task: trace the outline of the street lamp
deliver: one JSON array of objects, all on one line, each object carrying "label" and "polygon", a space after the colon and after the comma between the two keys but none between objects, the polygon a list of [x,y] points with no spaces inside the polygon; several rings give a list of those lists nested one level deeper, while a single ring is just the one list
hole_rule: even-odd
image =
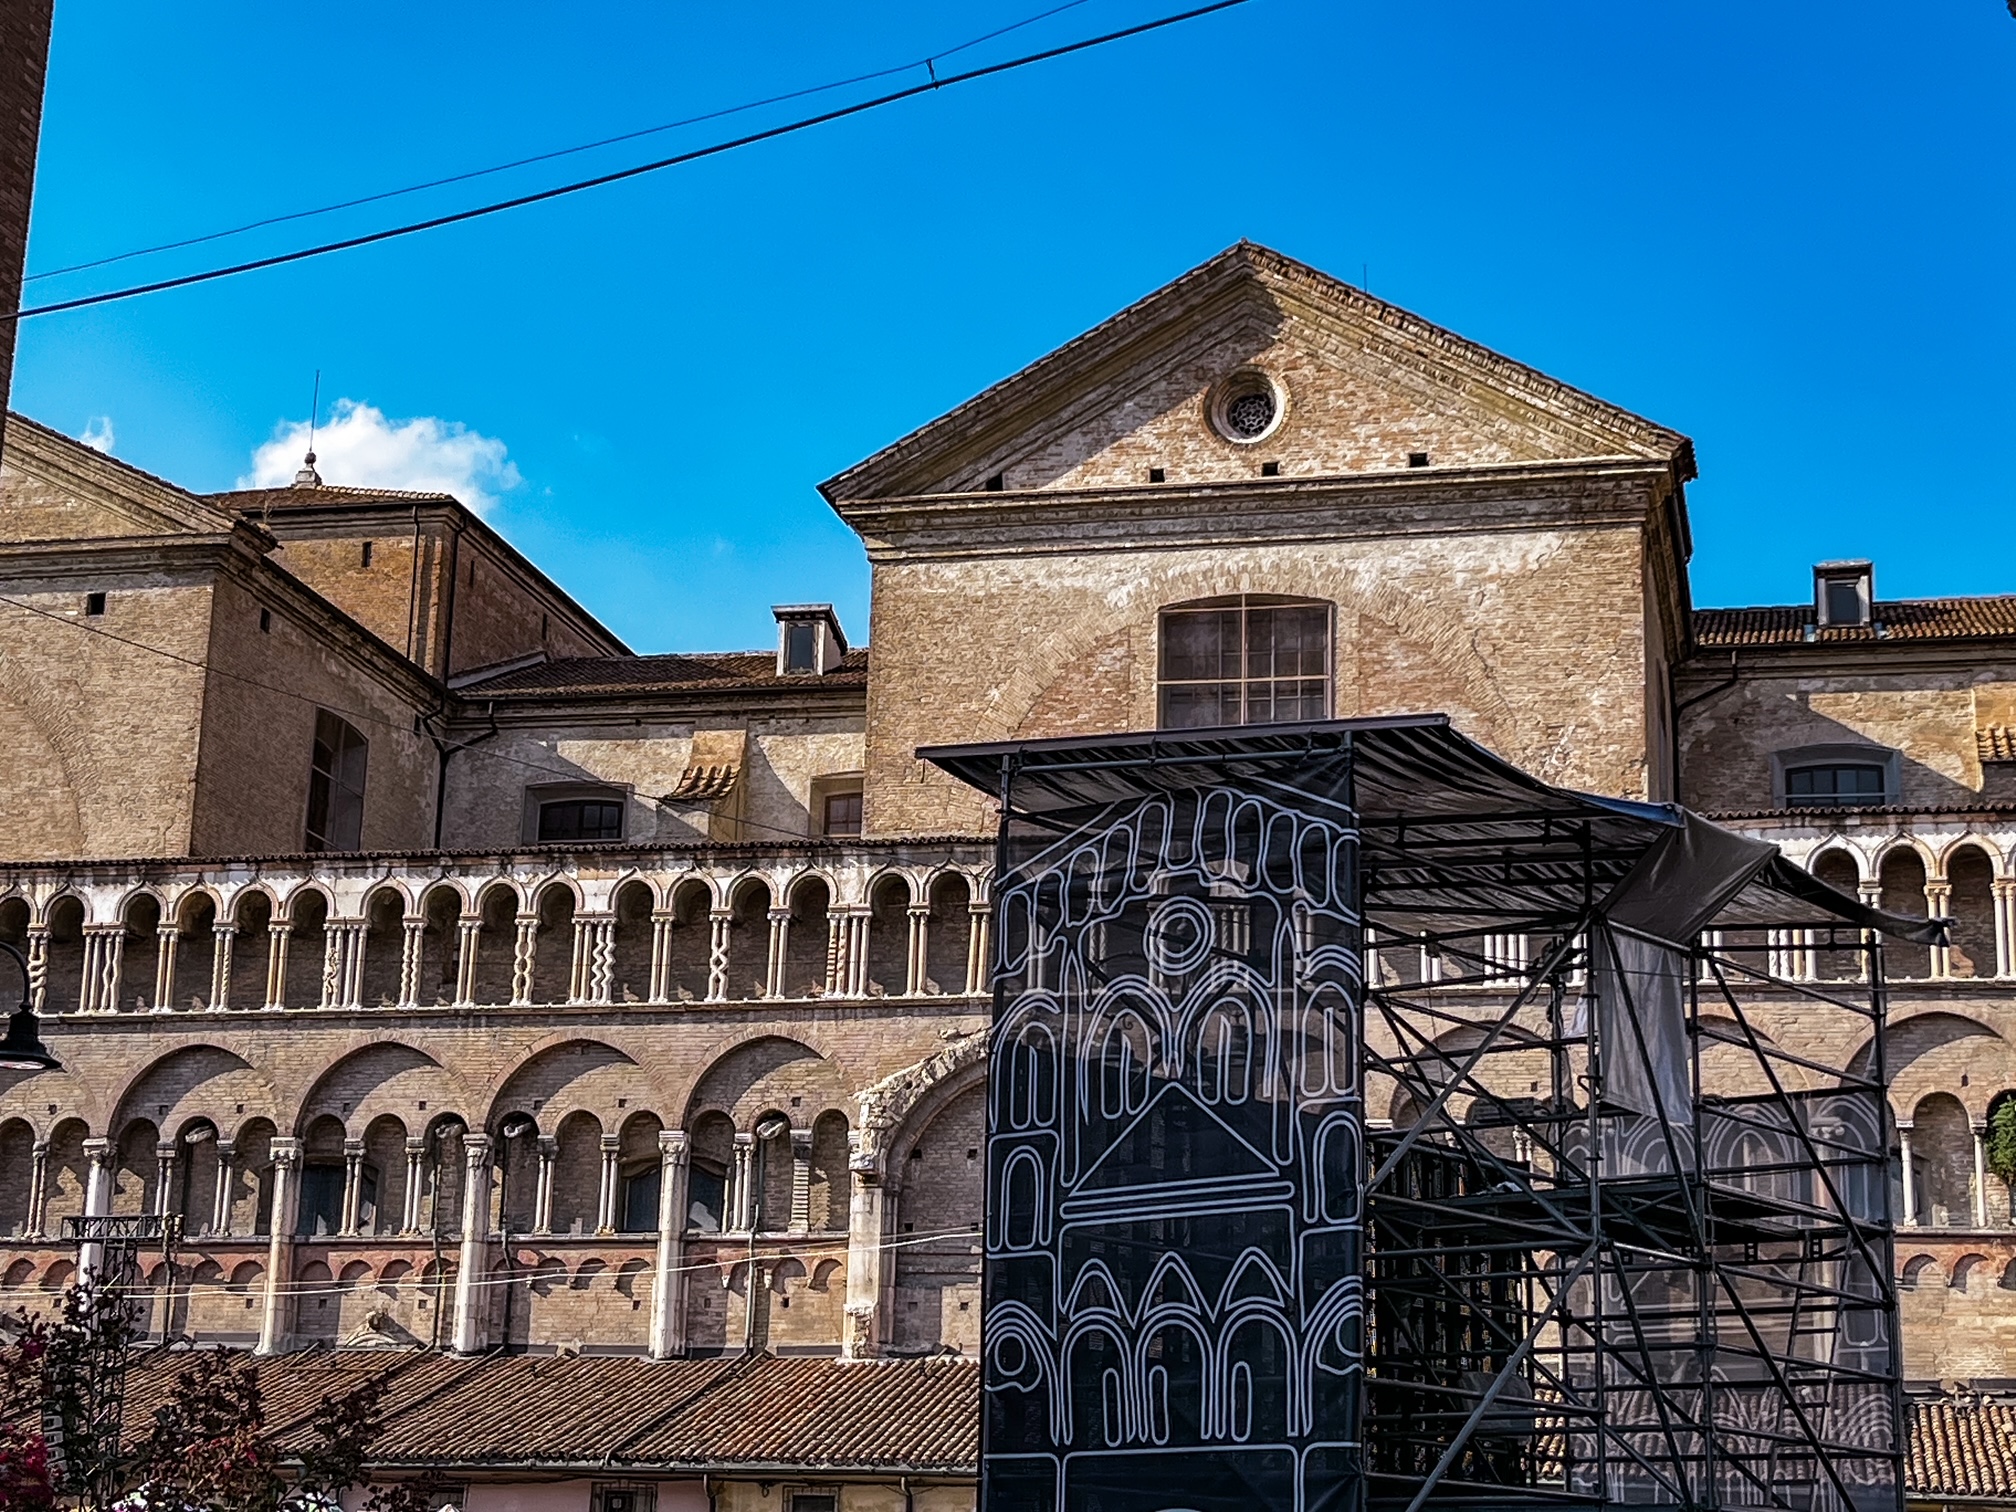
[{"label": "street lamp", "polygon": [[38,1018],[34,1010],[31,973],[26,955],[10,942],[0,941],[0,951],[11,957],[20,970],[22,981],[21,1003],[10,1018],[4,1039],[0,1039],[0,1069],[30,1071],[61,1070],[61,1062],[49,1052],[40,1040]]}]

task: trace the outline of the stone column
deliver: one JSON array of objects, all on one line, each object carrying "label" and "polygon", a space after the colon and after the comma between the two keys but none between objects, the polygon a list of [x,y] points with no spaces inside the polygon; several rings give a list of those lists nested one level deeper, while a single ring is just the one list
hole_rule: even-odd
[{"label": "stone column", "polygon": [[515,921],[512,996],[512,1005],[528,1005],[531,1001],[537,951],[538,919],[536,914],[519,914]]},{"label": "stone column", "polygon": [[612,916],[585,920],[582,943],[586,952],[583,967],[583,1000],[596,1004],[612,1003],[614,992],[615,920]]},{"label": "stone column", "polygon": [[26,1235],[30,1237],[44,1236],[46,1228],[48,1193],[48,1159],[49,1145],[47,1139],[39,1138],[33,1141],[31,1156],[31,1176],[30,1193],[26,1219]]},{"label": "stone column", "polygon": [[455,990],[455,1006],[462,1008],[474,1006],[478,957],[482,933],[480,918],[460,918],[457,923],[458,937],[457,978]]},{"label": "stone column", "polygon": [[157,959],[152,1008],[158,1012],[172,1011],[175,1007],[173,1000],[175,966],[180,934],[175,925],[165,922],[157,927]]},{"label": "stone column", "polygon": [[731,1220],[727,1228],[741,1233],[751,1230],[756,1203],[752,1198],[754,1136],[747,1132],[735,1134],[734,1139],[728,1206]]},{"label": "stone column", "polygon": [[[116,1151],[108,1138],[85,1139],[82,1146],[87,1162],[87,1176],[83,1212],[86,1217],[101,1216],[110,1213],[115,1171]],[[100,1244],[88,1243],[80,1246],[79,1261],[79,1277],[87,1279],[102,1270],[103,1253]]]},{"label": "stone column", "polygon": [[850,1164],[853,1179],[850,1206],[843,1357],[853,1359],[872,1358],[881,1352],[883,1328],[882,1308],[884,1252],[882,1246],[889,1201],[879,1168],[857,1151]]},{"label": "stone column", "polygon": [[715,908],[710,913],[710,946],[707,1000],[720,1001],[728,997],[729,947],[732,912],[729,908]]},{"label": "stone column", "polygon": [[[1951,883],[1944,880],[1928,880],[1924,887],[1928,917],[1938,919],[1950,918]],[[1929,948],[1929,975],[1937,980],[1951,976],[1951,946],[1936,945]]]},{"label": "stone column", "polygon": [[218,924],[213,927],[213,957],[209,1006],[212,1011],[224,1011],[229,1005],[232,956],[237,929],[230,924]]},{"label": "stone column", "polygon": [[1983,1121],[1972,1124],[1974,1161],[1972,1203],[1974,1228],[1984,1229],[1988,1228],[1987,1205],[1987,1123]]},{"label": "stone column", "polygon": [[416,1234],[420,1231],[427,1143],[424,1138],[408,1137],[405,1142],[406,1172],[401,1233]]},{"label": "stone column", "polygon": [[413,1007],[419,1005],[424,965],[425,918],[407,918],[402,921],[401,971],[397,1000],[400,1007]]},{"label": "stone column", "polygon": [[115,1011],[119,1008],[118,993],[123,974],[123,959],[127,934],[126,928],[122,924],[107,927],[104,938],[106,946],[103,964],[103,1006],[108,1011]]},{"label": "stone column", "polygon": [[107,992],[105,964],[109,951],[109,939],[103,926],[85,926],[83,933],[83,978],[80,989],[79,1012],[105,1011],[113,1006]]},{"label": "stone column", "polygon": [[291,924],[283,921],[274,921],[269,924],[269,951],[265,1003],[268,1008],[277,1009],[285,1006],[287,962],[292,930]]},{"label": "stone column", "polygon": [[791,1208],[789,1219],[789,1231],[794,1234],[806,1234],[809,1230],[809,1196],[813,1141],[812,1130],[792,1128],[790,1139],[793,1169]]},{"label": "stone column", "polygon": [[672,1000],[672,949],[675,915],[667,910],[656,910],[651,917],[653,930],[651,963],[646,999],[649,1003],[663,1003]]},{"label": "stone column", "polygon": [[683,1130],[662,1130],[658,1139],[661,1158],[658,1236],[649,1351],[652,1358],[665,1359],[684,1353],[685,1345],[685,1292],[683,1266],[683,1236],[687,1206],[687,1172],[688,1136]]},{"label": "stone column", "polygon": [[[1857,899],[1868,907],[1881,909],[1881,885],[1879,880],[1865,878],[1857,883]],[[1875,932],[1866,930],[1861,935],[1862,950],[1858,964],[1858,979],[1865,981],[1869,980],[1867,947],[1878,938]]]},{"label": "stone column", "polygon": [[456,1281],[455,1311],[452,1348],[458,1354],[474,1354],[483,1350],[487,1309],[487,1261],[489,1234],[491,1140],[486,1135],[470,1133],[464,1135],[465,1168],[461,1255]]},{"label": "stone column", "polygon": [[851,944],[849,982],[849,996],[862,997],[867,996],[869,976],[869,949],[871,918],[870,910],[864,906],[851,915]]},{"label": "stone column", "polygon": [[907,995],[925,994],[929,973],[929,932],[930,910],[928,903],[913,903],[908,907],[909,931],[909,943],[907,979],[904,990]]},{"label": "stone column", "polygon": [[155,1215],[165,1217],[175,1210],[176,1205],[172,1200],[174,1183],[176,1179],[179,1150],[177,1143],[172,1141],[157,1141],[156,1153],[157,1163],[157,1187],[153,1211]]},{"label": "stone column", "polygon": [[984,902],[969,903],[969,945],[965,994],[972,996],[987,994],[992,990],[990,952],[991,906]]},{"label": "stone column", "polygon": [[601,1160],[598,1205],[598,1235],[609,1235],[616,1232],[620,1143],[620,1137],[616,1135],[602,1135],[600,1143]]},{"label": "stone column", "polygon": [[29,971],[29,987],[32,1005],[38,1014],[47,1011],[47,978],[50,935],[47,925],[32,925],[27,929],[26,949]]},{"label": "stone column", "polygon": [[791,913],[788,907],[773,907],[768,912],[769,928],[765,996],[773,999],[791,996],[790,985],[786,980],[788,968],[788,948]]},{"label": "stone column", "polygon": [[1996,975],[2003,979],[2016,974],[2016,879],[1997,879],[1991,884],[1992,906],[1995,929]]},{"label": "stone column", "polygon": [[1918,1221],[1916,1203],[1915,1176],[1913,1168],[1912,1136],[1913,1124],[1901,1120],[1897,1125],[1899,1143],[1902,1191],[1902,1223],[1906,1226],[1916,1226]]},{"label": "stone column", "polygon": [[229,1237],[231,1225],[231,1188],[235,1150],[230,1142],[219,1140],[216,1146],[217,1170],[213,1186],[211,1215],[208,1231],[212,1235]]},{"label": "stone column", "polygon": [[361,1179],[365,1149],[362,1139],[346,1139],[343,1146],[345,1161],[345,1180],[339,1233],[344,1236],[356,1236],[359,1232],[361,1213]]},{"label": "stone column", "polygon": [[589,940],[590,928],[589,921],[577,914],[572,922],[567,1002],[578,1003],[590,1000],[588,983],[590,947]]},{"label": "stone column", "polygon": [[293,1235],[297,1220],[300,1154],[299,1140],[283,1137],[272,1140],[273,1178],[274,1183],[265,1297],[260,1336],[256,1352],[263,1355],[278,1353],[285,1348]]},{"label": "stone column", "polygon": [[847,916],[837,908],[829,905],[828,916],[828,935],[823,992],[829,996],[838,996],[846,989]]},{"label": "stone column", "polygon": [[550,1236],[553,1192],[553,1179],[558,1146],[556,1136],[541,1134],[536,1141],[538,1164],[533,1231],[538,1236]]},{"label": "stone column", "polygon": [[321,1006],[328,1008],[355,1008],[360,1006],[363,956],[366,938],[366,925],[361,921],[329,922],[325,925],[325,948]]}]

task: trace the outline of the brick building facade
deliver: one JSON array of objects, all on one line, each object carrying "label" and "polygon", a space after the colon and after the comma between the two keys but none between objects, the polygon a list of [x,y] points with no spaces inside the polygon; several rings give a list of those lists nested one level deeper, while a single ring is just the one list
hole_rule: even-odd
[{"label": "brick building facade", "polygon": [[[48,1297],[77,1262],[54,1238],[65,1213],[162,1211],[182,1218],[182,1251],[148,1275],[155,1331],[284,1353],[310,1347],[594,1357],[851,1360],[856,1384],[917,1358],[975,1353],[990,869],[988,806],[915,758],[930,743],[1249,720],[1447,711],[1464,732],[1549,781],[1622,796],[1683,799],[1898,911],[1952,916],[1952,946],[1891,954],[1907,1374],[2016,1381],[2016,1226],[1989,1139],[1998,1098],[2016,1085],[2016,598],[1887,603],[1859,563],[1817,569],[1811,604],[1695,611],[1687,589],[1689,441],[1259,247],[1241,244],[823,487],[871,557],[871,654],[821,606],[781,606],[772,650],[636,657],[457,502],[323,485],[198,497],[17,418],[1,473],[0,934],[28,950],[60,1073],[0,1073],[0,1285],[10,1299]],[[945,1479],[966,1420],[930,1456],[808,1437],[763,1459],[675,1467],[728,1477],[735,1506],[834,1494],[858,1506],[971,1494]],[[548,1444],[555,1506],[587,1506],[594,1478]],[[1838,963],[1794,937],[1773,942],[1782,975],[1824,980]],[[1392,946],[1380,969],[1433,974],[1435,962]],[[1845,1068],[1863,1046],[1813,1044],[1810,1059]],[[470,1473],[497,1477],[516,1451],[498,1446]]]}]

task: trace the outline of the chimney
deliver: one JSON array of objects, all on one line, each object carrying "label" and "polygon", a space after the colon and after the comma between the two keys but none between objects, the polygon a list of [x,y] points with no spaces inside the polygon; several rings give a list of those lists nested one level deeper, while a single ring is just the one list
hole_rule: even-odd
[{"label": "chimney", "polygon": [[838,667],[848,648],[837,615],[830,604],[774,605],[773,614],[779,625],[778,675],[823,675]]},{"label": "chimney", "polygon": [[1815,623],[1822,628],[1848,626],[1870,626],[1873,618],[1873,564],[1866,560],[1822,562],[1814,567]]}]

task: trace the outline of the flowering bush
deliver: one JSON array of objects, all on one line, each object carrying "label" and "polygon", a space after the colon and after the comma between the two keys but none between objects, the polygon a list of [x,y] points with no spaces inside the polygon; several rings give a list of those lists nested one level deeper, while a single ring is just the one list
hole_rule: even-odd
[{"label": "flowering bush", "polygon": [[[127,1308],[85,1286],[70,1287],[54,1324],[20,1309],[4,1325],[14,1338],[0,1353],[0,1512],[54,1512],[67,1507],[99,1512],[320,1512],[338,1507],[345,1492],[368,1483],[364,1460],[378,1431],[382,1381],[372,1377],[341,1397],[325,1398],[310,1421],[311,1440],[290,1465],[266,1427],[257,1366],[246,1356],[218,1350],[194,1351],[142,1434],[112,1419],[94,1364],[131,1348],[136,1336]],[[427,1512],[429,1487],[411,1482],[373,1488],[366,1512]],[[110,1501],[92,1486],[92,1467],[110,1464]]]}]

